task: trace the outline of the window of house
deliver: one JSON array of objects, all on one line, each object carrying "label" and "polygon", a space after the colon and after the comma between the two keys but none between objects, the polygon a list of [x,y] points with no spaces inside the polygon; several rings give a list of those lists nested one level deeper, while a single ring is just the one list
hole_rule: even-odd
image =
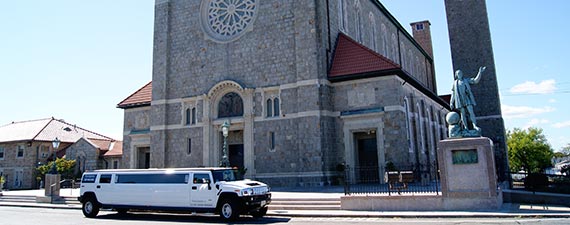
[{"label": "window of house", "polygon": [[269,132],[269,143],[270,151],[275,151],[275,132]]},{"label": "window of house", "polygon": [[196,109],[194,106],[191,110],[191,124],[193,125],[197,123],[196,110]]},{"label": "window of house", "polygon": [[191,121],[191,111],[188,107],[185,111],[185,125],[189,125]]},{"label": "window of house", "polygon": [[4,159],[4,148],[2,147],[0,147],[0,159]]},{"label": "window of house", "polygon": [[266,104],[266,117],[272,117],[273,115],[273,111],[272,113],[273,107],[273,103],[271,99],[267,99]]},{"label": "window of house", "polygon": [[192,140],[190,139],[188,139],[187,146],[187,154],[190,155],[192,151]]},{"label": "window of house", "polygon": [[346,7],[345,0],[338,0],[339,19],[339,27],[341,31],[344,31],[346,29],[345,24],[346,24],[346,20],[347,16],[346,15]]},{"label": "window of house", "polygon": [[424,29],[424,25],[422,24],[416,24],[416,30],[423,30]]},{"label": "window of house", "polygon": [[371,43],[370,49],[371,47],[374,51],[378,51],[376,41],[376,23],[375,18],[372,12],[370,12],[369,15],[369,25],[371,34],[370,35],[370,45]]},{"label": "window of house", "polygon": [[113,169],[118,169],[119,168],[119,164],[118,166],[119,162],[118,160],[114,160],[113,163]]},{"label": "window of house", "polygon": [[21,146],[21,145],[17,147],[17,158],[21,158],[24,157],[24,146]]},{"label": "window of house", "polygon": [[266,104],[266,117],[279,117],[280,113],[280,103],[279,98],[275,97],[275,98],[272,99],[272,98],[267,99]]},{"label": "window of house", "polygon": [[273,109],[274,114],[273,115],[274,117],[278,117],[280,114],[280,110],[279,99],[277,98],[276,97],[273,101],[274,107],[273,105],[274,111]]},{"label": "window of house", "polygon": [[355,3],[356,12],[355,27],[358,40],[358,42],[362,42],[361,21],[361,16],[360,1],[358,0],[356,0]]}]

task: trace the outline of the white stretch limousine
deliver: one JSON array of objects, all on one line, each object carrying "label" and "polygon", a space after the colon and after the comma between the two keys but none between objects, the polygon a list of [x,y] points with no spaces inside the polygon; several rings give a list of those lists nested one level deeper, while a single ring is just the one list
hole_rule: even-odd
[{"label": "white stretch limousine", "polygon": [[200,212],[208,212],[219,213],[222,218],[230,220],[237,218],[241,214],[249,214],[255,217],[262,217],[266,214],[271,198],[268,185],[260,182],[249,180],[237,180],[237,169],[223,168],[178,168],[174,169],[139,169],[117,170],[100,170],[84,173],[82,179],[79,200],[82,204],[82,210],[84,215],[91,218],[96,217],[100,208],[113,209],[120,213],[125,213],[130,209],[145,210]]}]

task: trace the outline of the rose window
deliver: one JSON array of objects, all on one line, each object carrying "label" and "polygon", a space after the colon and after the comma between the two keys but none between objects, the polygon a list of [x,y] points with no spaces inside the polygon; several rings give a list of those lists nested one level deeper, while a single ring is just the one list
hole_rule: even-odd
[{"label": "rose window", "polygon": [[202,14],[201,18],[202,26],[206,34],[207,34],[214,40],[222,42],[229,42],[237,39],[247,31],[251,29],[252,22],[254,21],[257,9],[256,0],[203,0],[202,5]]}]

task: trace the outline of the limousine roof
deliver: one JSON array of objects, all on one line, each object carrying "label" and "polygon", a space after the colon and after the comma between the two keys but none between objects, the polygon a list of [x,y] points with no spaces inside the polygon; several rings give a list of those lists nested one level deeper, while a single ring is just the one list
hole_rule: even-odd
[{"label": "limousine roof", "polygon": [[231,169],[235,169],[236,168],[215,167],[202,167],[198,168],[160,168],[140,169],[109,169],[95,170],[90,172],[103,172],[107,173],[111,172],[164,172],[168,171],[169,172],[183,172],[202,171],[223,170]]}]

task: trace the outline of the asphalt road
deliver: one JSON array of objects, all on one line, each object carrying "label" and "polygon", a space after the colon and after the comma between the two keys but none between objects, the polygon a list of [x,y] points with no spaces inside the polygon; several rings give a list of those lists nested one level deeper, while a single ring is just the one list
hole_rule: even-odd
[{"label": "asphalt road", "polygon": [[[120,216],[114,212],[106,211],[101,212],[97,218],[91,219],[85,218],[79,210],[34,208],[14,207],[8,207],[0,206],[0,225],[18,225],[22,224],[27,225],[35,225],[39,224],[44,225],[55,224],[59,225],[94,224],[103,224],[107,225],[124,224],[182,224],[228,224],[215,215],[166,214],[154,213],[130,213],[124,216]],[[315,225],[346,224],[357,224],[361,225],[374,224],[433,224],[456,225],[479,224],[542,224],[555,225],[570,224],[570,218],[538,218],[534,219],[530,218],[301,218],[269,217],[261,219],[254,219],[250,217],[243,217],[230,224],[267,224],[271,225],[276,224]]]}]

